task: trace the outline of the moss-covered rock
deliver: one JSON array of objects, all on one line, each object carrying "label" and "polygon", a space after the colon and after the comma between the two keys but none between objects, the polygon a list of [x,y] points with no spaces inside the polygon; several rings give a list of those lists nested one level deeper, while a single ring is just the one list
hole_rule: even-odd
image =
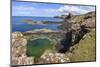
[{"label": "moss-covered rock", "polygon": [[95,32],[89,32],[91,33],[87,33],[84,37],[85,38],[81,39],[79,43],[72,47],[74,48],[72,52],[69,56],[72,62],[75,61],[95,61],[96,59],[96,43],[95,36]]}]

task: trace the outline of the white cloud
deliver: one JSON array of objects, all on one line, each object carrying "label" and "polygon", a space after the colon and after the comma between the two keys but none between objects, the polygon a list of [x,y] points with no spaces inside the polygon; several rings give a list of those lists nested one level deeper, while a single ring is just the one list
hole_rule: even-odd
[{"label": "white cloud", "polygon": [[[31,6],[27,5],[23,5],[21,6],[13,6],[13,10],[12,8],[13,12],[13,15],[18,15],[25,16],[23,15],[28,16],[55,16],[65,14],[71,13],[74,14],[82,14],[90,11],[94,11],[95,9],[95,7],[85,6],[69,5],[65,5],[61,7],[57,8],[38,8]],[[34,3],[33,2],[33,4],[34,4]]]},{"label": "white cloud", "polygon": [[70,5],[66,5],[64,6],[59,8],[58,11],[61,12],[69,13],[76,14],[82,14],[86,13],[90,11],[94,11],[95,9],[95,7],[85,6],[74,6],[76,5],[72,6]]},{"label": "white cloud", "polygon": [[95,7],[88,7],[88,10],[93,11],[95,10]]}]

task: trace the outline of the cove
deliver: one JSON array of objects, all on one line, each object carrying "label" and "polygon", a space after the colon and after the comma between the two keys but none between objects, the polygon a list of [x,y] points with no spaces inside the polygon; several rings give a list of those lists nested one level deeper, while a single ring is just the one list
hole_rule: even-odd
[{"label": "cove", "polygon": [[37,39],[28,41],[27,48],[27,52],[28,56],[33,56],[35,58],[39,58],[45,51],[45,50],[49,49],[53,49],[53,44],[50,43],[52,42],[48,39],[46,38],[44,39],[41,38]]}]

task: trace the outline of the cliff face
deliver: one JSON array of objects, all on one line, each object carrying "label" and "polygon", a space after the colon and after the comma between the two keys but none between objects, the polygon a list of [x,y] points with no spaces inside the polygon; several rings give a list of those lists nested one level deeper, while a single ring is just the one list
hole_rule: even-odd
[{"label": "cliff face", "polygon": [[91,32],[92,31],[96,32],[95,31],[95,22],[96,24],[95,19],[95,12],[91,12],[86,14],[80,15],[75,16],[70,14],[66,16],[62,17],[63,19],[64,17],[64,21],[65,20],[61,26],[61,27],[65,32],[66,30],[66,33],[63,37],[63,38],[60,43],[62,46],[63,44],[63,48],[57,49],[60,51],[58,52],[65,53],[67,51],[69,51],[70,47],[80,42],[80,41],[86,34],[87,33]]}]

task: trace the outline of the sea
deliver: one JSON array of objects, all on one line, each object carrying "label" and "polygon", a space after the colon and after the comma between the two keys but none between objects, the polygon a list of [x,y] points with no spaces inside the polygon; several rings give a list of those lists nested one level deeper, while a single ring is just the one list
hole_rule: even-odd
[{"label": "sea", "polygon": [[26,23],[25,24],[25,20],[29,20],[38,21],[49,21],[58,22],[58,23],[64,20],[62,19],[51,17],[41,17],[27,16],[12,16],[12,23],[11,21],[12,28],[12,32],[17,32],[15,31],[21,32],[25,32],[30,30],[41,29],[45,29],[43,28],[54,30],[59,30],[59,24],[49,24],[43,25],[39,25],[35,24],[37,25],[33,25]]}]

